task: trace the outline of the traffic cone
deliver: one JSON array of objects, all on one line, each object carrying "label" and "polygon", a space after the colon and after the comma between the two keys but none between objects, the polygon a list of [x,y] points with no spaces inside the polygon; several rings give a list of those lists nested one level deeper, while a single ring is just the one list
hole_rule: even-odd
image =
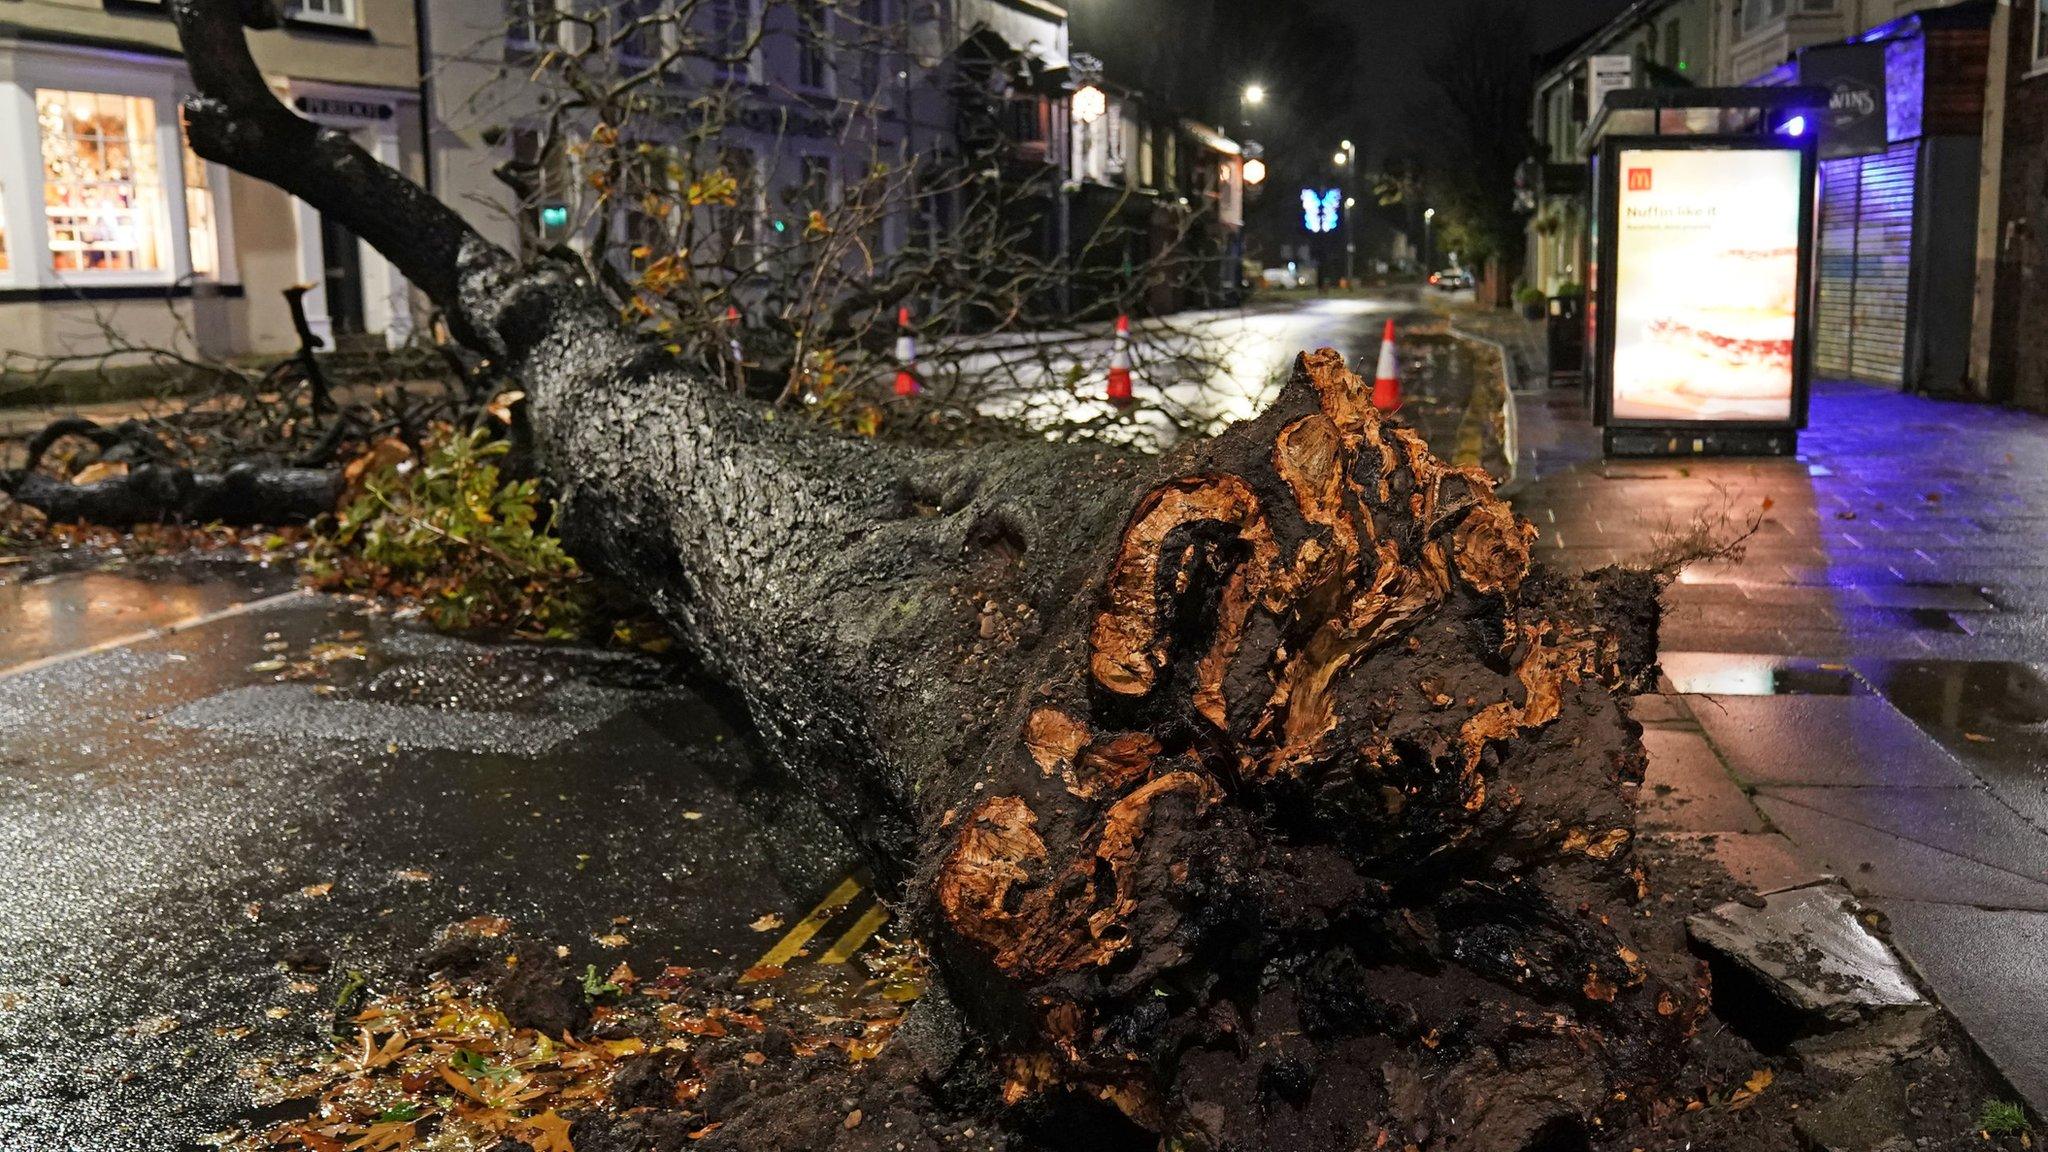
[{"label": "traffic cone", "polygon": [[1132,379],[1129,353],[1130,329],[1128,316],[1120,314],[1117,320],[1116,329],[1107,384],[1107,399],[1119,408],[1129,406],[1133,401]]},{"label": "traffic cone", "polygon": [[744,354],[740,338],[741,316],[737,306],[729,306],[725,315],[725,320],[729,327],[729,351],[735,365],[744,365]]},{"label": "traffic cone", "polygon": [[899,331],[896,348],[896,357],[899,362],[899,370],[894,381],[894,393],[900,397],[914,397],[922,392],[921,384],[916,373],[917,350],[911,323],[910,308],[901,307],[898,315]]},{"label": "traffic cone", "polygon": [[1402,402],[1399,379],[1394,319],[1390,319],[1386,322],[1372,395],[1372,404],[1382,412],[1391,412],[1399,408]]}]

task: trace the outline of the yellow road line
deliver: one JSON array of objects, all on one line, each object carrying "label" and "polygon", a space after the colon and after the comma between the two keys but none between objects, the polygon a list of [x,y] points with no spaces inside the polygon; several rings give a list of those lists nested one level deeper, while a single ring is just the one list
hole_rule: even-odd
[{"label": "yellow road line", "polygon": [[827,951],[817,962],[822,965],[846,964],[889,919],[889,913],[881,903],[874,903]]},{"label": "yellow road line", "polygon": [[[862,887],[859,881],[849,875],[758,961],[755,967],[782,967],[795,957],[818,932],[861,893]],[[752,982],[743,978],[742,982]]]},{"label": "yellow road line", "polygon": [[172,636],[198,627],[258,611],[294,600],[308,597],[312,594],[306,589],[297,589],[252,601],[237,604],[216,611],[192,616],[164,625],[105,640],[83,648],[35,659],[0,670],[0,679],[9,679],[92,655],[148,641]]}]

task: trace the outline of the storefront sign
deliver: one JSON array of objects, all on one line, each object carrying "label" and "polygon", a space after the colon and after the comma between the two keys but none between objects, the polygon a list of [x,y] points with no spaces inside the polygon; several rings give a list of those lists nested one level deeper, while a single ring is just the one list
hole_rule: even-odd
[{"label": "storefront sign", "polygon": [[1873,154],[1889,146],[1886,81],[1886,44],[1829,45],[1808,49],[1799,57],[1800,83],[1829,90],[1829,106],[1822,120],[1819,141],[1820,156],[1827,158]]},{"label": "storefront sign", "polygon": [[298,111],[317,119],[388,120],[396,113],[392,105],[371,101],[310,96],[301,95],[293,101]]},{"label": "storefront sign", "polygon": [[1606,96],[1611,91],[1634,87],[1635,59],[1632,55],[1595,55],[1587,60],[1588,80],[1586,88],[1588,104],[1587,113],[1588,122],[1597,121]]},{"label": "storefront sign", "polygon": [[1657,423],[1784,422],[1794,420],[1801,250],[1803,159],[1798,149],[1622,149],[1617,151],[1611,416],[1616,421]]}]

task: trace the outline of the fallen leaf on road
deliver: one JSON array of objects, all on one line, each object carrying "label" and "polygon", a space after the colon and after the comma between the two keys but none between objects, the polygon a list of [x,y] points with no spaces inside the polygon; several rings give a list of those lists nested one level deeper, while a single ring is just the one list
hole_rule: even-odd
[{"label": "fallen leaf on road", "polygon": [[697,811],[685,811],[682,815],[683,819],[691,821],[697,821],[703,819],[704,813]]},{"label": "fallen leaf on road", "polygon": [[132,1036],[159,1036],[176,1029],[181,1022],[173,1015],[165,1015],[139,1021],[122,1031]]},{"label": "fallen leaf on road", "polygon": [[617,933],[612,933],[595,937],[596,942],[607,948],[617,948],[626,946],[630,941],[625,935]]},{"label": "fallen leaf on road", "polygon": [[773,931],[782,927],[784,922],[780,915],[771,913],[761,916],[749,925],[752,930],[758,932],[766,932]]},{"label": "fallen leaf on road", "polygon": [[292,981],[287,986],[289,991],[299,994],[311,994],[318,991],[318,985],[303,981]]},{"label": "fallen leaf on road", "polygon": [[526,1131],[533,1137],[528,1141],[536,1152],[575,1152],[569,1133],[570,1123],[552,1109],[525,1122]]},{"label": "fallen leaf on road", "polygon": [[126,462],[112,461],[99,461],[85,467],[72,477],[71,484],[78,486],[89,485],[103,480],[127,476],[129,470]]},{"label": "fallen leaf on road", "polygon": [[265,673],[280,671],[287,667],[287,661],[273,658],[250,664],[247,669],[252,672]]},{"label": "fallen leaf on road", "polygon": [[1985,735],[1973,732],[1965,732],[1964,735],[1966,740],[1977,743],[1991,743],[1996,742],[1995,738]]},{"label": "fallen leaf on road", "polygon": [[265,1011],[265,1016],[274,1020],[281,1020],[290,1016],[292,1011],[288,1008],[279,1006],[270,1008]]},{"label": "fallen leaf on road", "polygon": [[1774,1074],[1768,1069],[1759,1069],[1752,1073],[1742,1088],[1735,1091],[1729,1098],[1728,1104],[1731,1109],[1740,1109],[1746,1107],[1774,1081]]},{"label": "fallen leaf on road", "polygon": [[333,886],[332,882],[327,882],[307,886],[301,889],[299,895],[308,898],[321,898],[329,895]]},{"label": "fallen leaf on road", "polygon": [[393,873],[396,879],[407,882],[426,882],[432,880],[432,873],[423,870],[411,869],[402,869]]}]

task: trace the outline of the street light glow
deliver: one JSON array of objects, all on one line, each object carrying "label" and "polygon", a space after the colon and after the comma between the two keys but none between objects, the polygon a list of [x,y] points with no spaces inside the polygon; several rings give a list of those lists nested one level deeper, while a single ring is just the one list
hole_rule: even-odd
[{"label": "street light glow", "polygon": [[1093,85],[1087,85],[1074,92],[1072,99],[1072,114],[1075,122],[1085,125],[1092,124],[1107,112],[1106,95],[1101,89]]},{"label": "street light glow", "polygon": [[1246,103],[1253,106],[1261,105],[1265,98],[1265,90],[1261,85],[1253,84],[1244,88],[1243,98]]},{"label": "street light glow", "polygon": [[1266,179],[1268,172],[1267,167],[1263,159],[1253,158],[1245,162],[1243,168],[1243,178],[1246,185],[1255,186],[1260,184]]},{"label": "street light glow", "polygon": [[1344,166],[1347,162],[1347,153],[1340,151],[1333,155],[1333,162],[1339,166]]}]

